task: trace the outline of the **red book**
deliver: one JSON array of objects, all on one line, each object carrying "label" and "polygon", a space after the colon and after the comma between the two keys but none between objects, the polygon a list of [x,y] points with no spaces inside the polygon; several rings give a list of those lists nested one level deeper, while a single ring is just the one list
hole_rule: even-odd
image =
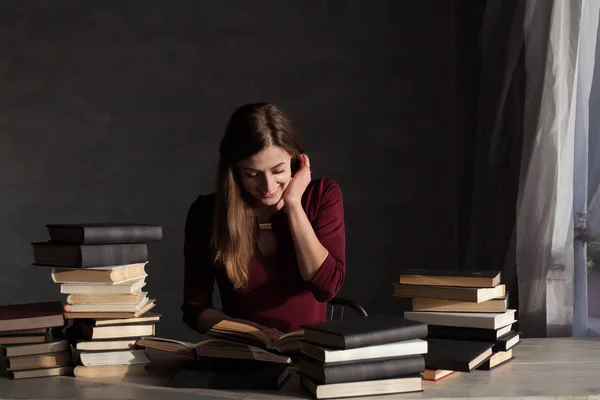
[{"label": "red book", "polygon": [[0,306],[0,332],[55,327],[64,327],[65,323],[63,307],[62,301],[54,301],[50,302],[34,303],[4,305]]}]

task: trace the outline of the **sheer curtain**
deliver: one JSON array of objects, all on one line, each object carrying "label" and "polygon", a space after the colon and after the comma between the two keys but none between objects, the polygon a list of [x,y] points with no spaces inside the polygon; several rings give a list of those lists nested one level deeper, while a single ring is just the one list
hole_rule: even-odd
[{"label": "sheer curtain", "polygon": [[516,222],[516,266],[519,290],[519,328],[526,336],[559,336],[582,335],[587,333],[587,290],[585,244],[574,241],[574,226],[581,223],[587,204],[587,171],[589,102],[598,26],[599,0],[532,0],[526,2],[524,23],[525,65],[527,80],[525,99],[524,137]]},{"label": "sheer curtain", "polygon": [[[596,52],[600,0],[488,0],[481,36],[482,56],[482,87],[480,103],[476,169],[481,170],[474,180],[473,210],[466,258],[471,268],[493,268],[501,264],[508,289],[518,296],[510,304],[518,309],[518,328],[525,337],[587,335],[587,269],[585,242],[574,239],[574,228],[584,230],[594,216],[600,222],[600,201],[598,193],[599,163],[594,147],[599,147],[597,100],[597,73]],[[497,230],[510,233],[500,241],[481,238]],[[503,39],[502,47],[494,42],[499,37]],[[586,211],[590,201],[590,214],[586,221]],[[506,200],[499,204],[497,195]],[[501,67],[494,70],[494,61]]]}]

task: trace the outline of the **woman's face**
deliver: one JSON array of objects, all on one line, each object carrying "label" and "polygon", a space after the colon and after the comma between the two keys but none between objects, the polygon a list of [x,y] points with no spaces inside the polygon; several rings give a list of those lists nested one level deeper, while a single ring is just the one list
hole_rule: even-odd
[{"label": "woman's face", "polygon": [[291,155],[284,149],[278,146],[271,146],[252,156],[240,161],[237,165],[241,183],[244,189],[261,205],[269,207],[279,205],[284,191],[292,179],[291,168]]}]

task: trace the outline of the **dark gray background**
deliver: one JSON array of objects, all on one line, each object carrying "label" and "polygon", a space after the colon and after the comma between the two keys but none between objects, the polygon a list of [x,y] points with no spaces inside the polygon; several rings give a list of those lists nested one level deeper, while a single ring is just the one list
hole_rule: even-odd
[{"label": "dark gray background", "polygon": [[412,267],[456,268],[461,264],[466,224],[460,219],[468,213],[469,132],[473,129],[469,92],[478,78],[471,73],[474,19],[465,14],[470,2],[438,1],[271,1],[114,1],[0,1],[0,304],[64,299],[45,268],[33,267],[30,242],[47,240],[46,223],[96,222],[111,221],[155,223],[164,226],[164,240],[150,244],[148,290],[163,317],[156,334],[184,339],[196,337],[181,321],[183,262],[183,228],[188,207],[198,194],[213,192],[219,141],[227,119],[237,106],[247,102],[270,101],[280,106],[292,119],[311,158],[314,177],[324,176],[337,180],[344,194],[347,230],[347,279],[340,295],[354,299],[371,312],[402,313],[406,304],[391,297],[393,283],[402,269]]}]

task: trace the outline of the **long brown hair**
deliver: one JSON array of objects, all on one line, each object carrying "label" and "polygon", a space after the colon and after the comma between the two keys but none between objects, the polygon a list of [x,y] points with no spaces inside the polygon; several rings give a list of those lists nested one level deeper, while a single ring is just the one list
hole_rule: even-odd
[{"label": "long brown hair", "polygon": [[276,145],[286,150],[293,158],[304,151],[302,145],[286,115],[274,105],[267,103],[254,103],[244,105],[237,109],[230,118],[220,145],[220,155],[217,180],[215,210],[213,219],[211,243],[215,252],[215,263],[225,268],[228,277],[236,290],[246,286],[249,277],[248,272],[253,255],[258,229],[252,206],[251,196],[244,190],[240,182],[237,163],[258,153],[269,146]]}]

